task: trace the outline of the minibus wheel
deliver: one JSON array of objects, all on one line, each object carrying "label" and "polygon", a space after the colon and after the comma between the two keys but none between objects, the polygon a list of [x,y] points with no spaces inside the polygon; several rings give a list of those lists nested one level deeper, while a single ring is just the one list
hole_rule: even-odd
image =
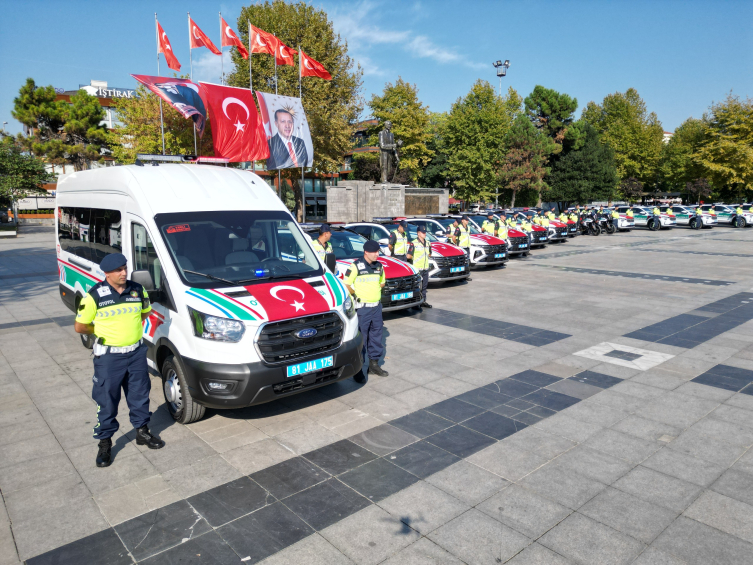
[{"label": "minibus wheel", "polygon": [[197,421],[203,417],[205,413],[205,407],[195,402],[191,396],[184,374],[182,367],[180,363],[175,356],[172,355],[166,358],[162,366],[163,388],[164,397],[169,411],[173,418],[178,422],[182,424],[186,424]]}]

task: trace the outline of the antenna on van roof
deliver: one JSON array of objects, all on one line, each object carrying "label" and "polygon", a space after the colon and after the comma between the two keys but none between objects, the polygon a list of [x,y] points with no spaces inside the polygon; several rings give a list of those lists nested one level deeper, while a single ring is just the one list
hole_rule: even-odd
[{"label": "antenna on van roof", "polygon": [[227,165],[230,159],[218,157],[207,157],[192,155],[171,155],[149,154],[137,154],[135,162],[136,166],[144,166],[145,163],[150,163],[154,166],[157,166],[161,163],[183,163]]}]

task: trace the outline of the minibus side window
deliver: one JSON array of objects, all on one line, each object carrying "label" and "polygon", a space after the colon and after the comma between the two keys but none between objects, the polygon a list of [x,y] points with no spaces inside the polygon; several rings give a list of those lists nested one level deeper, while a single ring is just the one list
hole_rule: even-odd
[{"label": "minibus side window", "polygon": [[98,265],[106,254],[122,252],[121,233],[121,215],[119,211],[106,209],[95,209],[80,207],[61,207],[58,224],[58,239],[62,250],[92,262]]},{"label": "minibus side window", "polygon": [[91,226],[89,235],[92,259],[95,263],[99,264],[106,255],[112,253],[122,253],[121,219],[121,215],[119,211],[103,209],[91,209]]},{"label": "minibus side window", "polygon": [[163,285],[162,283],[163,275],[159,259],[150,237],[144,226],[137,223],[132,223],[133,268],[133,270],[148,270],[154,282],[155,289],[161,289]]}]

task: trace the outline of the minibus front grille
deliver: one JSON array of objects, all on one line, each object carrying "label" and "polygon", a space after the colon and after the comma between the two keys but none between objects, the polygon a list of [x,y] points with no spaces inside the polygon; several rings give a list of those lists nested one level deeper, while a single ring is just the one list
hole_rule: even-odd
[{"label": "minibus front grille", "polygon": [[[256,343],[259,354],[265,362],[271,364],[286,363],[309,356],[322,354],[335,349],[339,347],[342,341],[344,326],[341,317],[334,312],[330,312],[293,319],[267,323],[261,328]],[[312,337],[302,338],[296,337],[295,332],[305,329],[313,329],[317,331]]]}]

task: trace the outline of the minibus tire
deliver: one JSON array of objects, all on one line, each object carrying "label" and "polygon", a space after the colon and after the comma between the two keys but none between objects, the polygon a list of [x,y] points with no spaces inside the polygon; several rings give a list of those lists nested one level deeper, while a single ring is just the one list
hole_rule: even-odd
[{"label": "minibus tire", "polygon": [[[163,380],[163,392],[168,410],[176,422],[183,424],[191,423],[199,420],[204,416],[206,408],[194,401],[190,394],[188,385],[180,362],[175,356],[171,355],[164,360],[161,372]],[[175,392],[179,394],[179,401],[168,396],[168,387],[176,387]]]}]

